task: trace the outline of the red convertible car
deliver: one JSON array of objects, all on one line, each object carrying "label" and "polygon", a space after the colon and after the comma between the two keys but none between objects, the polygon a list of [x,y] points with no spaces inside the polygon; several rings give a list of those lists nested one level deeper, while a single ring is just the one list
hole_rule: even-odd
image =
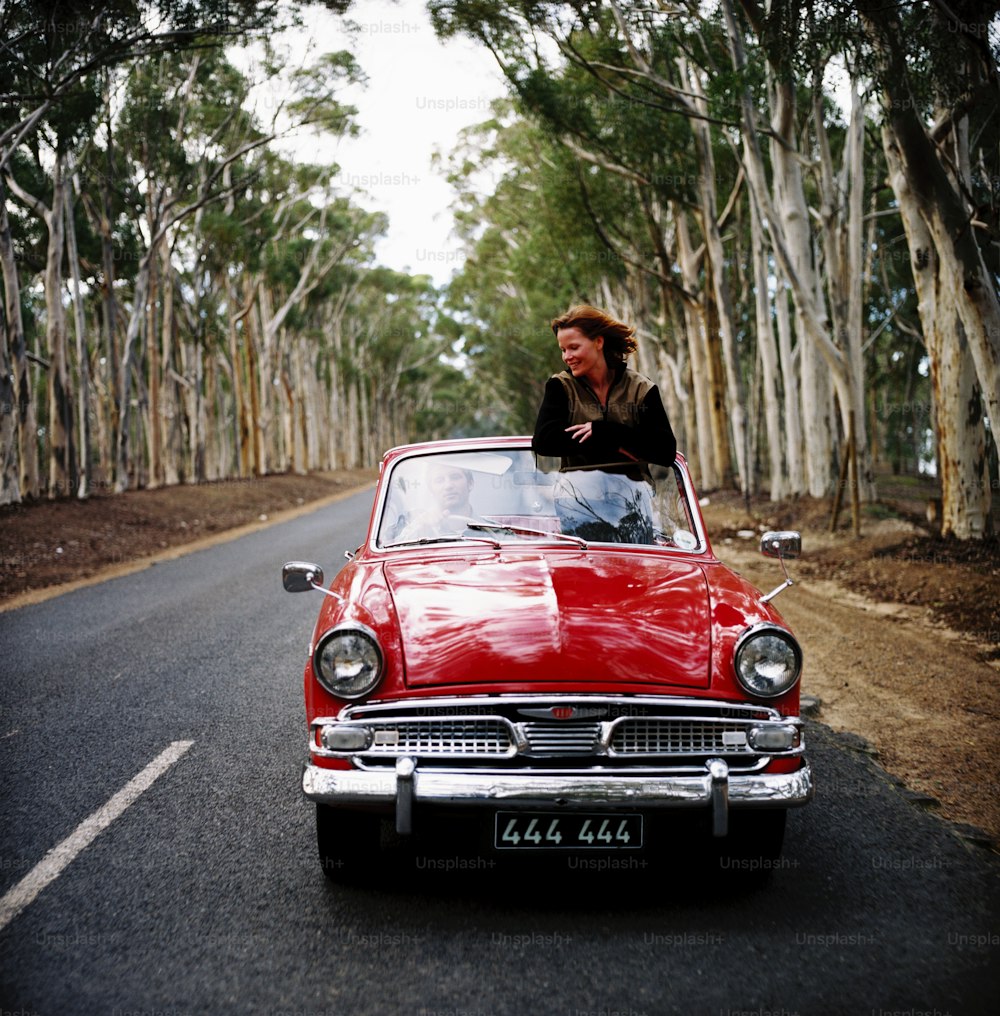
[{"label": "red convertible car", "polygon": [[[309,760],[303,772],[303,792],[316,806],[319,855],[325,872],[334,880],[356,872],[377,856],[383,818],[393,818],[400,835],[439,818],[476,823],[495,851],[655,852],[687,822],[704,828],[705,843],[735,866],[772,867],[780,856],[787,808],[807,803],[813,790],[799,715],[800,647],[770,600],[789,580],[765,596],[714,557],[684,459],[667,468],[634,463],[571,471],[533,454],[527,436],[437,442],[396,448],[385,454],[366,540],[326,589],[319,565],[292,561],[282,571],[286,590],[325,592],[304,671]],[[799,535],[764,533],[762,553],[779,559],[798,555]]]}]

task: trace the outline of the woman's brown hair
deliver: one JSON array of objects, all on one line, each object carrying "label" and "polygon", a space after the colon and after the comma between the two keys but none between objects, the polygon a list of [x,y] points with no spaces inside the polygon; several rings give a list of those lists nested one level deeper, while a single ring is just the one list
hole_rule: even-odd
[{"label": "woman's brown hair", "polygon": [[591,340],[603,335],[605,358],[611,368],[623,363],[625,359],[638,348],[633,328],[613,318],[605,312],[586,304],[580,304],[572,307],[551,322],[552,332],[558,336],[559,329],[576,327]]}]

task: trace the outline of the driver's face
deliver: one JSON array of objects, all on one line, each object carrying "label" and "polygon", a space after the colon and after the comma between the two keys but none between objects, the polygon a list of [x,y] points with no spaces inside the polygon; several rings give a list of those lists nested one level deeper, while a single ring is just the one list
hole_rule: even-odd
[{"label": "driver's face", "polygon": [[461,468],[445,466],[435,470],[430,477],[431,490],[436,500],[443,509],[450,509],[465,504],[468,498],[470,483],[467,475]]}]

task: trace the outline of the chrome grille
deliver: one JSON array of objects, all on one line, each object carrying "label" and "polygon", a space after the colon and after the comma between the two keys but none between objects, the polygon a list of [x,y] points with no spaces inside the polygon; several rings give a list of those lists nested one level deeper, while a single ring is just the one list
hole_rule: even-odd
[{"label": "chrome grille", "polygon": [[748,726],[737,723],[716,723],[693,720],[662,718],[627,718],[616,724],[611,742],[611,750],[618,755],[643,754],[659,754],[752,753],[746,738]]},{"label": "chrome grille", "polygon": [[504,756],[514,753],[510,725],[500,719],[482,718],[451,718],[447,719],[383,721],[373,725],[373,742],[363,754],[370,755],[485,755]]},{"label": "chrome grille", "polygon": [[[317,717],[311,722],[310,751],[326,757],[352,757],[356,766],[388,767],[399,757],[410,756],[427,766],[523,767],[533,770],[611,768],[626,772],[702,769],[705,759],[720,756],[741,769],[760,769],[768,753],[749,748],[746,737],[753,725],[792,721],[768,706],[656,696],[480,696],[364,704],[345,708],[337,717]],[[372,731],[367,748],[338,751],[324,747],[322,728],[342,723],[360,726]],[[568,707],[583,707],[592,715],[556,720],[547,713]]]},{"label": "chrome grille", "polygon": [[600,737],[601,723],[582,723],[558,722],[529,722],[521,725],[529,745],[529,753],[538,756],[560,756],[589,755],[597,752]]}]

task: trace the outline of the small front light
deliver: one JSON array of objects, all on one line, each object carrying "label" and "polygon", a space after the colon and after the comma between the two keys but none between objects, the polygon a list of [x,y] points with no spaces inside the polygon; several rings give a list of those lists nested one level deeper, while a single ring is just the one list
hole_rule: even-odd
[{"label": "small front light", "polygon": [[325,748],[332,751],[362,751],[368,748],[371,742],[371,734],[369,728],[337,725],[330,725],[322,727],[321,739]]},{"label": "small front light", "polygon": [[759,751],[786,751],[799,746],[799,732],[796,727],[788,725],[780,726],[754,727],[749,730],[748,740],[751,747]]},{"label": "small front light", "polygon": [[751,629],[740,639],[735,650],[734,663],[737,676],[743,687],[753,695],[761,697],[773,697],[783,694],[793,687],[798,679],[801,669],[801,650],[791,634],[780,628],[767,625],[758,629]]},{"label": "small front light", "polygon": [[319,680],[331,693],[340,698],[351,699],[362,697],[374,689],[381,677],[383,667],[382,654],[375,636],[371,630],[359,624],[352,624],[346,627],[335,629],[322,637],[315,652],[313,661],[316,674]]}]

